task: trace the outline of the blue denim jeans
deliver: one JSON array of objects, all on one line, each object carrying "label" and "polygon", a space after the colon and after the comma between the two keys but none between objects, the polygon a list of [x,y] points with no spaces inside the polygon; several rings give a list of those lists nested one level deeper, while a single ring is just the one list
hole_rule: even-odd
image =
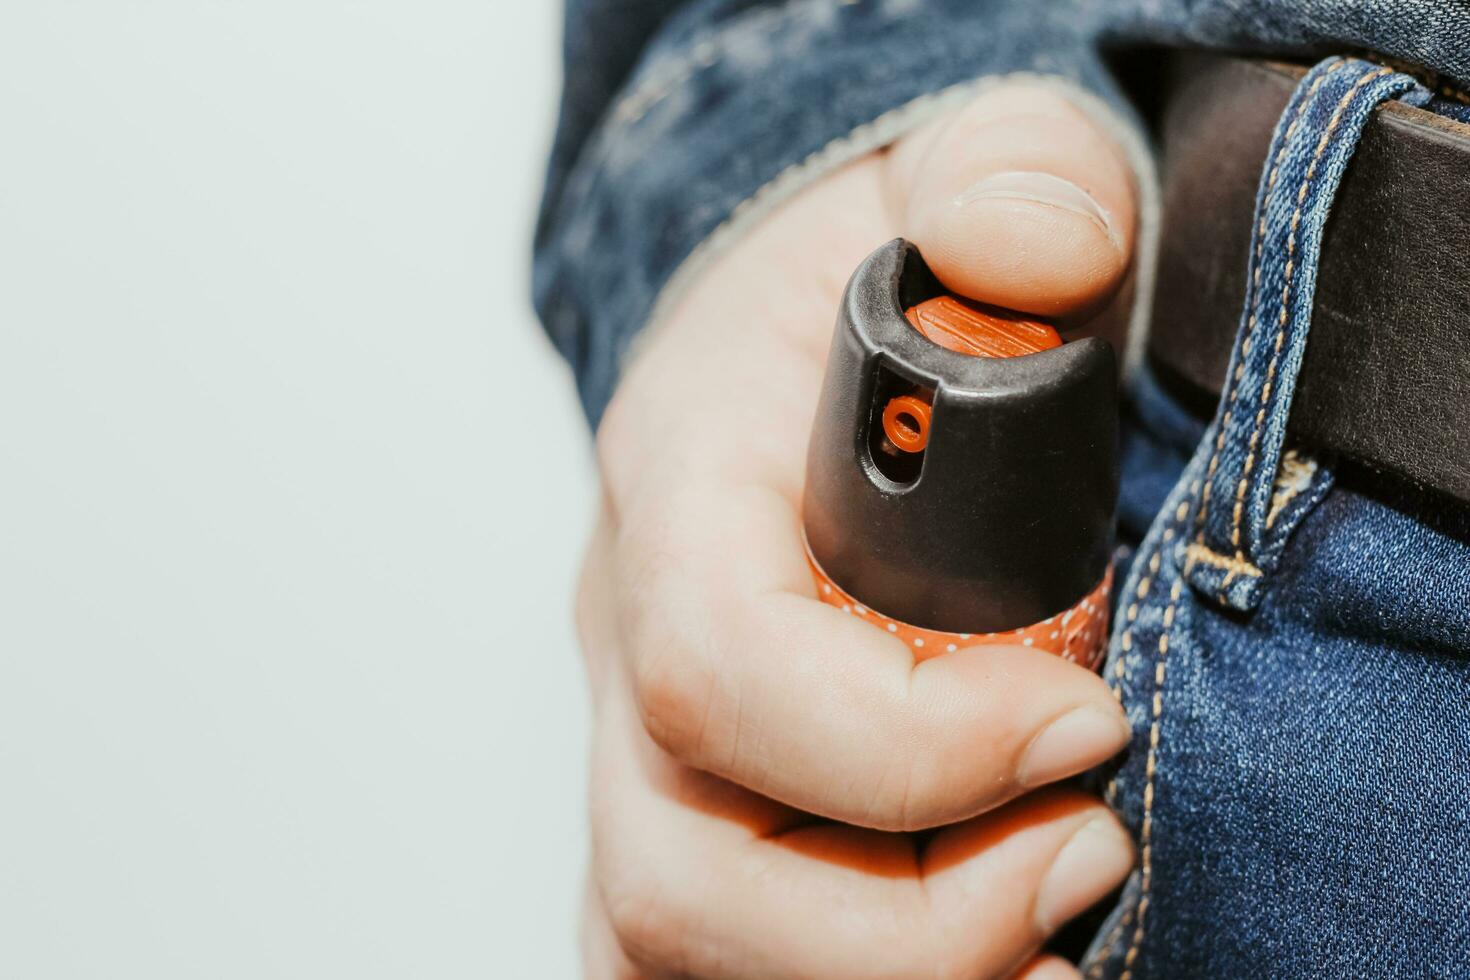
[{"label": "blue denim jeans", "polygon": [[[1011,74],[1063,83],[1112,107],[1116,128],[1126,127],[1132,111],[1110,68],[1108,53],[1160,46],[1196,46],[1310,58],[1334,51],[1370,50],[1431,69],[1444,79],[1470,85],[1470,4],[1455,0],[1402,4],[1388,0],[566,0],[566,83],[536,236],[534,299],[548,333],[571,364],[589,421],[599,421],[634,337],[669,307],[679,291],[723,249],[790,195],[964,101],[979,87]],[[1451,98],[1437,98],[1433,110],[1463,115],[1470,107]]]},{"label": "blue denim jeans", "polygon": [[1385,97],[1424,98],[1411,79],[1363,61],[1329,58],[1306,76],[1283,114],[1261,179],[1248,289],[1232,361],[1216,415],[1208,425],[1192,417],[1146,374],[1137,379],[1125,449],[1122,531],[1143,537],[1118,597],[1117,622],[1105,670],[1135,729],[1133,744],[1106,786],[1107,798],[1137,835],[1141,862],[1083,964],[1090,977],[1269,976],[1464,976],[1470,973],[1470,525],[1465,513],[1292,447],[1286,431],[1297,373],[1310,328],[1317,261],[1334,194],[1368,112]]}]

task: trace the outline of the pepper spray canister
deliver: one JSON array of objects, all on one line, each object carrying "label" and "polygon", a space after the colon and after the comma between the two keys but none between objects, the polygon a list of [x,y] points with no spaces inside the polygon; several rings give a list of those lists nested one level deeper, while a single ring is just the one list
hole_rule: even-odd
[{"label": "pepper spray canister", "polygon": [[1105,644],[1111,579],[1110,556],[1118,478],[1116,363],[1110,344],[1096,337],[1065,342],[1049,324],[948,296],[912,243],[899,239],[880,247],[857,268],[842,299],[809,450],[803,512],[808,551],[819,598],[900,637],[920,660],[974,645],[1003,643],[1036,647],[1095,668]]}]

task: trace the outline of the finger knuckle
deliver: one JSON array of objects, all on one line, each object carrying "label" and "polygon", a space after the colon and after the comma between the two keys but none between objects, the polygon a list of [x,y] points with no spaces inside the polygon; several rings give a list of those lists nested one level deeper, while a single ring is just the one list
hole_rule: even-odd
[{"label": "finger knuckle", "polygon": [[682,862],[666,859],[672,847],[667,831],[649,820],[647,813],[639,809],[622,765],[615,761],[617,751],[600,742],[593,761],[589,791],[592,883],[594,891],[610,931],[626,955],[640,966],[668,969],[676,965],[690,928],[696,923],[692,901],[699,893],[680,886],[681,876],[688,868]]},{"label": "finger knuckle", "polygon": [[713,695],[713,675],[708,659],[711,627],[708,593],[694,582],[679,543],[665,530],[639,532],[638,558],[624,567],[623,616],[632,664],[631,677],[635,701],[646,730],[655,741],[675,756],[689,762],[697,753]]},{"label": "finger knuckle", "polygon": [[637,705],[646,730],[659,745],[676,757],[687,761],[698,757],[712,697],[712,687],[709,672],[698,657],[678,644],[639,656],[634,673],[634,688]]},{"label": "finger knuckle", "polygon": [[604,903],[611,929],[623,952],[639,965],[668,967],[678,962],[688,927],[688,913],[654,869],[643,862],[638,870],[628,869],[603,885]]}]

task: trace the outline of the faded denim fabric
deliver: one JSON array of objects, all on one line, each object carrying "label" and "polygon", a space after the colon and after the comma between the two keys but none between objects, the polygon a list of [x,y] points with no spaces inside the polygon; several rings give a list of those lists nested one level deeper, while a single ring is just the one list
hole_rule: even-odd
[{"label": "faded denim fabric", "polygon": [[1470,83],[1470,3],[1419,0],[798,0],[568,0],[565,32],[566,84],[536,240],[534,298],[552,340],[572,365],[588,417],[595,425],[610,397],[629,343],[650,317],[660,294],[701,245],[741,215],[753,216],[843,163],[891,140],[936,112],[935,95],[977,79],[1019,72],[1059,77],[1101,96],[1128,119],[1128,107],[1104,62],[1105,51],[1143,45],[1198,46],[1302,56],[1370,49]]},{"label": "faded denim fabric", "polygon": [[1356,59],[1330,59],[1309,72],[1284,112],[1261,179],[1250,282],[1229,377],[1214,421],[1204,430],[1145,377],[1139,378],[1125,449],[1123,533],[1149,528],[1119,595],[1116,627],[1104,675],[1120,695],[1136,734],[1105,794],[1139,840],[1140,864],[1084,964],[1091,977],[1465,977],[1470,965],[1470,514],[1284,446],[1296,374],[1308,335],[1319,246],[1338,182],[1371,107],[1390,97],[1427,98],[1411,78]]}]

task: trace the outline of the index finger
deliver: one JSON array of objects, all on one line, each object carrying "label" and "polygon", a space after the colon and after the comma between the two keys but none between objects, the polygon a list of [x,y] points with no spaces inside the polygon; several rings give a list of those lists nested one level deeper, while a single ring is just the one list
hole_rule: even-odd
[{"label": "index finger", "polygon": [[790,502],[768,487],[690,480],[626,519],[618,546],[627,588],[622,597],[623,627],[637,703],[648,732],[676,758],[790,805],[849,823],[885,829],[914,829],[950,823],[983,812],[1032,787],[1080,772],[1108,758],[1126,742],[1129,732],[1120,708],[1098,676],[1058,657],[1024,647],[970,647],[916,664],[904,643],[817,600],[805,559],[797,515]]}]

